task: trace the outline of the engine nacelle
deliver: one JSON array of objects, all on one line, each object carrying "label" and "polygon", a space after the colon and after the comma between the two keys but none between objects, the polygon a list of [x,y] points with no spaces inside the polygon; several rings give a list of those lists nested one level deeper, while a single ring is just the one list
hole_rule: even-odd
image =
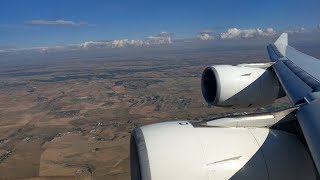
[{"label": "engine nacelle", "polygon": [[202,91],[203,96],[207,103],[217,106],[227,106],[244,107],[259,106],[263,105],[272,104],[275,99],[285,96],[285,94],[274,72],[271,70],[260,68],[242,66],[222,65],[214,65],[205,69],[202,75],[201,85]]},{"label": "engine nacelle", "polygon": [[239,179],[316,179],[316,170],[312,160],[306,149],[298,139],[293,135],[286,132],[264,128],[240,128],[208,127],[198,126],[186,121],[181,121],[177,122],[168,122],[145,126],[135,129],[132,134],[130,146],[131,180],[176,180],[180,179],[187,180]]}]

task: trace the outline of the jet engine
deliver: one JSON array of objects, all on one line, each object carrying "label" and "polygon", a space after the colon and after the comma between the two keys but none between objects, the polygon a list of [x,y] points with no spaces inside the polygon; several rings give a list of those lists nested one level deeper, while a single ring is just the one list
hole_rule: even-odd
[{"label": "jet engine", "polygon": [[285,94],[273,70],[269,70],[268,68],[262,68],[257,65],[256,66],[248,64],[244,65],[239,65],[235,66],[229,65],[216,65],[206,68],[203,73],[201,83],[202,93],[204,98],[209,105],[222,106],[247,107],[256,106],[260,106],[264,105],[271,104],[278,98],[285,96]]},{"label": "jet engine", "polygon": [[131,176],[131,180],[176,180],[180,179],[187,180],[240,179],[316,179],[316,170],[312,160],[307,150],[295,135],[283,131],[266,128],[235,128],[197,125],[191,122],[185,121],[179,121],[177,122],[168,122],[144,126],[134,130],[132,134],[130,148]]}]

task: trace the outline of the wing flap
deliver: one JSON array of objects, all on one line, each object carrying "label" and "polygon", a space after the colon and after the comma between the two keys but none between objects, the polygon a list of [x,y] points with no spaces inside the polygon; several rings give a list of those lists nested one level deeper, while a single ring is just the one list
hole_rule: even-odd
[{"label": "wing flap", "polygon": [[320,171],[320,143],[319,139],[320,125],[320,110],[319,112],[320,106],[320,102],[318,99],[317,101],[313,101],[313,102],[298,109],[297,114],[297,118],[309,148],[311,154],[318,171],[319,173]]}]

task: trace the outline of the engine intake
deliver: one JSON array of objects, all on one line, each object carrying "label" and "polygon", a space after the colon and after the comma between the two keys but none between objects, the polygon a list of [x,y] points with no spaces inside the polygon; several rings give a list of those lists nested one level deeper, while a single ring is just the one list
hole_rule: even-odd
[{"label": "engine intake", "polygon": [[272,70],[260,68],[240,66],[224,65],[214,65],[216,66],[207,67],[204,71],[202,75],[201,85],[202,91],[203,96],[207,103],[217,106],[230,106],[243,107],[258,106],[265,105],[273,103],[275,99],[285,96],[285,94],[275,74]]}]

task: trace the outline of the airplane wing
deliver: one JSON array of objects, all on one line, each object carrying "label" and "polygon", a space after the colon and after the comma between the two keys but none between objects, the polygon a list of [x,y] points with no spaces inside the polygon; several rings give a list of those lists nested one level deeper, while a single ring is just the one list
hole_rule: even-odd
[{"label": "airplane wing", "polygon": [[300,52],[292,47],[288,45],[288,37],[287,33],[283,33],[275,43],[268,46],[267,47],[270,58],[275,63],[273,66],[275,72],[284,90],[292,103],[300,106],[296,114],[313,159],[319,173],[320,171],[320,100],[320,60]]},{"label": "airplane wing", "polygon": [[276,63],[273,67],[287,95],[293,104],[299,104],[303,102],[308,101],[308,98],[312,98],[312,93],[320,90],[320,71],[319,73],[320,65],[320,60],[300,52],[288,45],[288,35],[284,32],[275,43],[270,45],[267,47],[270,59]]},{"label": "airplane wing", "polygon": [[264,113],[247,114],[246,112],[207,120],[191,121],[170,121],[138,127],[133,130],[130,143],[130,155],[131,179],[143,180],[182,179],[186,180],[241,179],[318,179],[320,170],[320,92],[320,70],[320,61],[296,50],[288,45],[288,35],[284,32],[275,43],[267,46],[271,61],[270,63],[256,63],[232,65],[214,65],[204,68],[201,79],[201,89],[204,100],[211,106],[234,107],[249,107],[270,105],[277,99],[287,95],[294,106],[284,110],[278,111],[274,108]]}]

